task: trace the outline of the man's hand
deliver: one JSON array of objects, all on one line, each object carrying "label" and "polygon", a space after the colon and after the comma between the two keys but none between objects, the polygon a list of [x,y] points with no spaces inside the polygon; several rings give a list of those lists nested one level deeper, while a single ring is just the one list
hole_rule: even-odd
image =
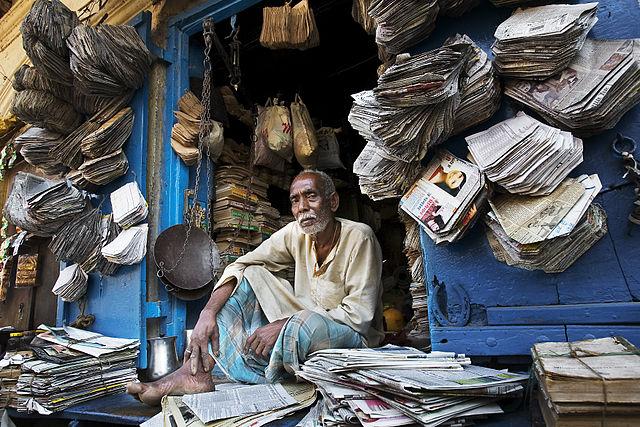
[{"label": "man's hand", "polygon": [[275,321],[257,329],[247,340],[244,348],[245,354],[251,349],[256,356],[266,359],[269,355],[280,333],[288,318]]},{"label": "man's hand", "polygon": [[189,347],[185,351],[183,363],[190,362],[190,370],[192,375],[196,375],[201,365],[204,372],[208,372],[212,370],[215,363],[208,350],[209,342],[211,342],[212,351],[217,357],[219,348],[219,332],[215,313],[212,310],[205,307],[201,312],[198,320],[192,332]]}]

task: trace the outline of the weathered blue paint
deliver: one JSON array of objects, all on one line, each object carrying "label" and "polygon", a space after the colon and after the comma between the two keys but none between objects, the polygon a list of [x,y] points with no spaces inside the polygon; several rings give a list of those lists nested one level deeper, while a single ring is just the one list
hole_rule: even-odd
[{"label": "weathered blue paint", "polygon": [[[145,305],[147,292],[146,279],[146,260],[136,265],[121,267],[115,275],[108,277],[101,277],[97,274],[90,274],[87,295],[86,314],[95,314],[96,320],[92,329],[103,334],[120,337],[133,338],[146,339]],[[129,162],[129,169],[126,175],[101,188],[99,194],[106,199],[102,207],[103,212],[110,212],[109,193],[126,183],[136,181],[142,193],[146,198],[148,105],[149,84],[147,80],[142,88],[137,91],[131,103],[135,114],[132,134],[124,149]],[[148,46],[152,46],[151,33],[151,13],[145,12],[138,15],[131,23]],[[77,304],[66,303],[58,299],[57,325],[67,324],[73,321],[80,312]],[[146,347],[141,345],[139,361],[140,366],[146,366]]]},{"label": "weathered blue paint", "polygon": [[[561,274],[548,274],[512,268],[496,261],[487,242],[482,225],[478,224],[463,240],[452,245],[436,247],[424,233],[421,238],[424,255],[426,278],[431,281],[434,277],[448,285],[458,284],[465,290],[470,302],[471,314],[469,323],[466,327],[442,326],[431,316],[433,348],[437,350],[463,351],[473,355],[505,355],[528,354],[530,345],[540,330],[542,324],[554,331],[554,339],[576,339],[578,327],[566,324],[624,323],[630,326],[579,326],[580,332],[592,329],[592,336],[607,336],[617,331],[639,345],[640,319],[639,311],[640,289],[640,227],[630,230],[626,218],[631,208],[633,189],[623,181],[620,159],[612,151],[610,145],[616,131],[640,140],[640,107],[635,107],[622,118],[616,128],[585,140],[584,161],[571,175],[598,173],[604,185],[603,191],[595,200],[605,208],[608,215],[609,233],[571,267]],[[508,17],[511,11],[483,5],[459,19],[438,19],[436,32],[414,51],[419,52],[440,46],[447,37],[457,33],[466,33],[488,53],[494,39],[493,34],[498,24]],[[640,38],[640,8],[636,0],[609,0],[599,2],[598,22],[589,37],[599,39]],[[501,109],[490,121],[446,142],[445,146],[460,157],[466,154],[465,136],[486,128],[513,115],[520,108],[505,98]],[[454,314],[461,301],[450,291],[449,311]],[[522,314],[516,307],[532,306]],[[586,319],[577,319],[581,312]],[[505,326],[484,326],[491,323]],[[586,3],[581,0],[566,3]]]},{"label": "weathered blue paint", "polygon": [[567,325],[567,337],[569,341],[581,340],[605,337],[618,336],[622,336],[637,346],[640,341],[640,327],[636,326],[609,326],[609,327],[601,325]]}]

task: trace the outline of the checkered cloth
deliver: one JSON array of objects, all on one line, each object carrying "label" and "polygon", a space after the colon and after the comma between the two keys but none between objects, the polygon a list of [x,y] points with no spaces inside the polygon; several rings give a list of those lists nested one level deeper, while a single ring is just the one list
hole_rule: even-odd
[{"label": "checkered cloth", "polygon": [[218,367],[232,380],[253,384],[278,382],[290,377],[306,359],[307,355],[315,351],[328,348],[359,348],[364,346],[362,336],[349,327],[334,321],[318,313],[308,310],[299,311],[290,318],[281,331],[268,360],[257,357],[251,353],[245,354],[243,350],[246,341],[255,330],[269,323],[261,309],[249,282],[245,277],[217,316],[219,331],[219,349],[220,355],[216,357]]}]

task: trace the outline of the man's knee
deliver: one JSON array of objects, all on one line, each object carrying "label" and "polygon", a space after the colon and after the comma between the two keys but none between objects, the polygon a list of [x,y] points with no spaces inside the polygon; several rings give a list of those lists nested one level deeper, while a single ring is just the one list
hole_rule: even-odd
[{"label": "man's knee", "polygon": [[295,313],[289,320],[286,325],[285,333],[290,336],[300,337],[301,333],[311,336],[315,334],[321,334],[326,335],[326,320],[324,316],[311,310],[302,310]]}]

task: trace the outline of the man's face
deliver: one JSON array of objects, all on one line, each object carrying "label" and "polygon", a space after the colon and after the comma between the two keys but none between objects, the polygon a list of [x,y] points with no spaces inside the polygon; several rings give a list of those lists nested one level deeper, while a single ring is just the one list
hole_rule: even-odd
[{"label": "man's face", "polygon": [[321,182],[320,177],[314,174],[304,174],[294,180],[290,188],[290,197],[292,213],[297,221],[302,231],[306,234],[316,234],[324,230],[334,217],[334,213],[337,208],[337,194],[334,193],[331,197],[327,198],[324,194],[324,189]]}]

